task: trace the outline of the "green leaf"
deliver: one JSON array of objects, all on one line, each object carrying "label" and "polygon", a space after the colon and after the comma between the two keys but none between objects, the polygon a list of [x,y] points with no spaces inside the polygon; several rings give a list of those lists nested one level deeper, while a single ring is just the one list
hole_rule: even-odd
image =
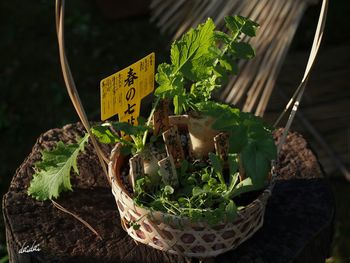
[{"label": "green leaf", "polygon": [[216,120],[212,127],[217,130],[231,129],[231,126],[238,123],[239,121],[239,110],[234,108],[232,108],[228,105],[212,101],[207,101],[205,102],[197,103],[196,106],[198,110],[199,111],[204,115],[211,116],[215,118]]},{"label": "green leaf", "polygon": [[[192,103],[199,103],[201,102],[210,100],[211,98],[212,91],[220,87],[221,87],[221,85],[217,83],[218,76],[214,75],[210,77],[201,81],[199,81],[192,85],[190,94]],[[197,110],[199,109],[194,109]]]},{"label": "green leaf", "polygon": [[231,16],[225,17],[225,20],[227,28],[235,35],[236,34],[240,34],[241,32],[247,35],[248,36],[252,37],[256,36],[256,32],[259,26],[258,24],[247,18],[241,16],[235,15],[237,16]]},{"label": "green leaf", "polygon": [[221,49],[216,46],[211,46],[210,48],[209,46],[209,51],[215,56],[220,57],[222,53]]},{"label": "green leaf", "polygon": [[229,72],[236,75],[238,72],[238,66],[236,62],[233,59],[226,55],[224,55],[219,61],[220,64]]},{"label": "green leaf", "polygon": [[275,142],[273,138],[270,133],[270,136],[266,138],[259,140],[257,140],[257,149],[269,160],[275,160],[277,157],[277,148]]},{"label": "green leaf", "polygon": [[185,175],[187,170],[189,167],[189,163],[188,161],[184,159],[184,160],[181,161],[180,171],[180,175],[183,176]]},{"label": "green leaf", "polygon": [[214,33],[215,25],[213,21],[209,18],[204,24],[199,25],[196,29],[192,29],[187,32],[180,40],[176,41],[172,44],[171,51],[171,60],[174,67],[180,71],[187,78],[193,81],[198,81],[208,76],[210,68],[216,58],[209,50],[210,47],[214,45]]},{"label": "green leaf", "polygon": [[233,153],[237,153],[241,152],[243,147],[247,144],[248,139],[247,134],[247,128],[242,125],[235,125],[234,127],[233,125],[229,131],[229,152]]},{"label": "green leaf", "polygon": [[158,66],[158,72],[155,77],[156,81],[159,85],[156,89],[154,94],[159,97],[166,98],[171,98],[175,95],[173,94],[183,93],[184,80],[182,76],[179,72],[175,74],[173,73],[174,69],[174,67],[175,66],[164,63]]},{"label": "green leaf", "polygon": [[202,174],[202,177],[201,178],[203,182],[208,182],[209,181],[211,177],[210,178],[210,174],[206,173]]},{"label": "green leaf", "polygon": [[226,25],[226,26],[230,31],[233,35],[239,34],[241,31],[242,26],[240,20],[241,19],[237,16],[228,16],[224,18]]},{"label": "green leaf", "polygon": [[217,186],[218,182],[215,178],[210,178],[208,182],[208,184],[210,187],[214,187]]},{"label": "green leaf", "polygon": [[238,169],[237,154],[229,153],[228,156],[228,162],[230,175],[232,175],[236,173]]},{"label": "green leaf", "polygon": [[234,202],[232,201],[234,200],[230,200],[228,204],[226,206],[225,210],[227,218],[229,221],[233,221],[236,218],[237,214],[237,208]]},{"label": "green leaf", "polygon": [[174,108],[174,112],[176,115],[180,115],[182,112],[182,108],[180,102],[179,95],[175,95],[173,99]]},{"label": "green leaf", "polygon": [[223,175],[223,165],[221,159],[216,154],[209,152],[208,156],[212,166],[221,184],[225,187],[226,187],[226,184]]},{"label": "green leaf", "polygon": [[251,179],[257,189],[263,188],[266,185],[268,173],[270,169],[270,160],[265,156],[263,152],[260,151],[256,142],[252,141],[253,142],[248,142],[248,144],[243,148],[242,153],[242,159],[243,165],[247,174]]},{"label": "green leaf", "polygon": [[203,189],[199,187],[195,186],[192,190],[192,195],[195,196],[199,195],[203,193]]},{"label": "green leaf", "polygon": [[175,114],[181,114],[183,110],[187,111],[189,99],[184,88],[184,79],[179,71],[173,74],[174,66],[164,63],[158,66],[158,72],[156,75],[156,80],[160,86],[155,90],[155,95],[162,98],[166,98],[173,99],[173,102],[175,110]]},{"label": "green leaf", "polygon": [[252,37],[256,36],[257,31],[259,27],[259,24],[247,18],[245,18],[241,16],[238,17],[245,22],[242,28],[242,33],[246,34],[247,36]]},{"label": "green leaf", "polygon": [[223,169],[223,166],[219,157],[215,154],[211,152],[209,152],[208,156],[210,161],[213,168],[216,173],[222,173]]},{"label": "green leaf", "polygon": [[172,79],[171,75],[173,71],[173,66],[170,65],[165,63],[163,63],[158,66],[158,71],[155,77],[156,82],[159,84],[158,88],[156,89],[154,94],[157,96],[167,91],[172,89]]},{"label": "green leaf", "polygon": [[79,152],[83,151],[84,147],[88,140],[89,135],[87,134],[75,144],[67,145],[60,141],[53,150],[49,151],[44,150],[42,153],[42,160],[35,165],[39,170],[35,173],[28,189],[28,194],[38,200],[45,200],[59,197],[59,194],[64,191],[72,190],[70,179],[70,173],[72,168],[79,175],[79,171],[77,167],[77,159]]},{"label": "green leaf", "polygon": [[234,190],[235,187],[239,179],[239,173],[238,172],[230,174],[230,183],[228,188],[227,189],[226,193],[223,195],[227,198],[229,198],[229,197]]},{"label": "green leaf", "polygon": [[120,138],[115,134],[111,132],[108,126],[105,126],[100,125],[96,126],[93,126],[91,129],[92,134],[96,136],[99,141],[100,142],[106,144],[115,144],[115,143],[120,141]]},{"label": "green leaf", "polygon": [[233,198],[242,194],[248,192],[259,189],[255,184],[254,185],[251,178],[246,178],[238,184],[237,185],[232,192],[231,191],[230,198],[234,199]]},{"label": "green leaf", "polygon": [[254,56],[255,58],[255,51],[248,43],[242,42],[233,42],[230,46],[230,52],[236,57],[240,59],[252,59]]},{"label": "green leaf", "polygon": [[138,124],[140,126],[146,126],[146,123],[147,121],[144,117],[140,116],[137,118]]},{"label": "green leaf", "polygon": [[147,126],[138,125],[134,125],[130,124],[127,122],[113,122],[112,125],[115,130],[125,132],[125,134],[129,135],[133,135],[135,136],[143,134],[145,131],[149,129]]},{"label": "green leaf", "polygon": [[164,188],[164,192],[166,195],[170,195],[174,193],[174,188],[172,186],[168,185],[167,184]]},{"label": "green leaf", "polygon": [[[216,40],[224,42],[226,44],[230,43],[231,39],[231,37],[227,34],[223,32],[219,31],[214,31],[214,36]],[[220,52],[219,56],[221,54]]]},{"label": "green leaf", "polygon": [[217,77],[215,78],[220,79],[220,83],[223,84],[227,82],[228,80],[228,73],[225,67],[226,66],[224,66],[220,63],[218,63],[215,67],[214,69],[213,67],[213,74]]}]

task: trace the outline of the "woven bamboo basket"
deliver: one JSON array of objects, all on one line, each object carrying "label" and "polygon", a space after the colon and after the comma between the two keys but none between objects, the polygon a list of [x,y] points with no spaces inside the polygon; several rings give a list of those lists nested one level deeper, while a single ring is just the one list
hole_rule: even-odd
[{"label": "woven bamboo basket", "polygon": [[[236,219],[232,222],[221,222],[215,226],[210,226],[205,223],[195,223],[186,218],[149,210],[139,206],[132,199],[121,179],[121,166],[127,159],[120,154],[120,144],[116,145],[112,151],[109,159],[105,156],[91,132],[91,127],[80,99],[68,62],[64,45],[64,10],[65,0],[56,0],[56,26],[61,66],[64,79],[68,93],[78,115],[90,137],[104,172],[108,179],[119,210],[122,225],[129,235],[138,242],[146,244],[157,249],[182,256],[203,258],[215,256],[235,248],[254,234],[263,224],[265,208],[273,187],[274,173],[270,186],[261,193],[256,199],[239,211]],[[328,0],[322,0],[322,5],[316,31],[309,58],[304,75],[298,87],[283,111],[275,123],[274,128],[278,125],[284,115],[291,109],[291,111],[282,136],[278,144],[277,152],[279,153],[295,116],[316,58],[321,42],[324,30],[328,5]],[[136,222],[140,224],[140,228],[136,231],[129,222]],[[105,165],[108,164],[108,172]]]},{"label": "woven bamboo basket", "polygon": [[[150,246],[159,250],[188,257],[195,257],[200,258],[213,257],[233,249],[238,246],[253,235],[263,224],[265,208],[269,197],[271,193],[271,187],[266,189],[252,202],[247,206],[238,212],[236,219],[231,222],[221,222],[215,226],[211,226],[206,223],[200,222],[191,222],[190,218],[176,216],[157,211],[152,211],[137,205],[132,198],[121,178],[121,173],[122,164],[127,161],[125,157],[121,155],[120,151],[121,145],[117,144],[111,152],[110,161],[108,167],[108,172],[111,183],[112,191],[115,198],[120,215],[122,225],[125,231],[136,241]],[[139,229],[135,230],[129,222],[136,222],[140,225]],[[172,123],[176,124],[174,117]],[[181,122],[181,115],[178,121]]]}]

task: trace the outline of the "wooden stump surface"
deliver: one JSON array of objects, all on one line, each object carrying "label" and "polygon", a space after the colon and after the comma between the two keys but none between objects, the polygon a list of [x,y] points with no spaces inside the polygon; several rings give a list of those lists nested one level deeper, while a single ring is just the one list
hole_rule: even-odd
[{"label": "wooden stump surface", "polygon": [[[114,198],[90,144],[78,160],[81,175],[72,177],[74,191],[65,193],[57,200],[59,204],[78,215],[92,225],[104,239],[100,240],[82,224],[71,216],[58,210],[50,201],[41,202],[33,200],[26,192],[34,171],[33,164],[41,158],[40,150],[52,148],[60,139],[64,142],[74,142],[76,137],[84,134],[81,124],[71,124],[59,129],[53,129],[40,136],[31,153],[17,170],[8,192],[3,199],[3,210],[6,227],[7,243],[11,262],[180,262],[187,262],[184,258],[159,251],[142,244],[138,245],[130,238],[122,228]],[[287,138],[281,154],[279,171],[280,175],[266,209],[264,225],[254,236],[236,249],[219,256],[211,261],[221,262],[323,262],[328,255],[332,238],[334,221],[334,201],[330,188],[314,155],[303,138],[298,133],[291,133]],[[19,253],[22,247],[33,244],[34,241],[40,248],[41,252]],[[282,131],[277,131],[275,135],[277,141]]]}]

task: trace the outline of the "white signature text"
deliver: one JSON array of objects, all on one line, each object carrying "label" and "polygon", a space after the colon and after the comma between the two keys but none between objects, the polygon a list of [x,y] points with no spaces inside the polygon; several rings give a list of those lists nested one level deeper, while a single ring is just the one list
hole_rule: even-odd
[{"label": "white signature text", "polygon": [[26,245],[26,242],[24,243],[18,252],[19,254],[35,252],[36,250],[37,252],[41,251],[40,246],[40,244],[36,244],[36,241],[35,241],[30,245]]}]

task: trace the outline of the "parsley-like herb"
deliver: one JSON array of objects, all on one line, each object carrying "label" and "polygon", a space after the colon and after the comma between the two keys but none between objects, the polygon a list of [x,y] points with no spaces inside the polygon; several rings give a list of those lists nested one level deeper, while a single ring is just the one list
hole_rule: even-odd
[{"label": "parsley-like herb", "polygon": [[[200,25],[195,29],[190,30],[179,40],[174,42],[171,47],[171,64],[164,63],[159,65],[156,80],[159,85],[155,92],[156,96],[173,100],[175,114],[179,114],[190,109],[196,109],[196,103],[209,100],[213,91],[222,86],[228,74],[237,74],[238,70],[237,63],[237,59],[250,59],[254,57],[255,53],[252,47],[248,44],[240,40],[242,34],[252,37],[255,36],[258,24],[246,18],[239,16],[230,16],[225,18],[226,26],[229,30],[228,34],[215,30],[215,24],[210,18],[204,23]],[[189,91],[187,87],[190,87]]]},{"label": "parsley-like herb", "polygon": [[89,137],[87,133],[84,137],[74,144],[67,145],[60,141],[53,150],[49,151],[46,150],[42,151],[42,160],[36,163],[35,166],[36,173],[35,173],[28,189],[28,194],[34,198],[41,201],[50,199],[57,198],[62,191],[72,191],[72,188],[70,180],[70,175],[72,167],[76,174],[80,174],[77,165],[77,158],[79,153],[84,150],[84,146],[88,141]]}]

